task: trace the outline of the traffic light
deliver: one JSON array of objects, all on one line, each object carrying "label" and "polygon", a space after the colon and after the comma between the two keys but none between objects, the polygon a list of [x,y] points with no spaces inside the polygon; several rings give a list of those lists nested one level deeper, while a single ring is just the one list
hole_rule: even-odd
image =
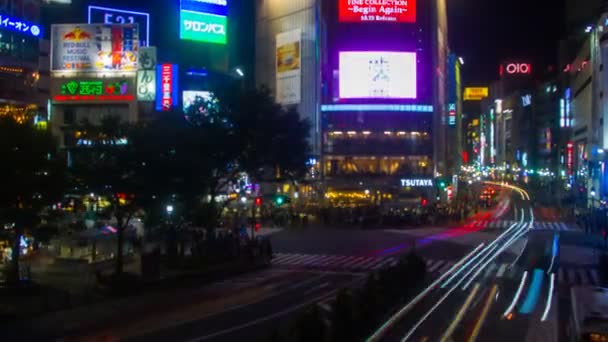
[{"label": "traffic light", "polygon": [[259,223],[255,223],[255,232],[259,232],[260,228],[261,228],[261,224]]},{"label": "traffic light", "polygon": [[283,195],[278,195],[274,197],[274,201],[275,205],[280,207],[281,206],[285,204],[290,202],[289,198]]},{"label": "traffic light", "polygon": [[260,207],[261,206],[263,202],[261,197],[256,197],[255,200],[255,205],[256,207]]},{"label": "traffic light", "polygon": [[428,204],[428,200],[426,198],[422,198],[421,201],[421,205],[422,207],[426,207]]}]

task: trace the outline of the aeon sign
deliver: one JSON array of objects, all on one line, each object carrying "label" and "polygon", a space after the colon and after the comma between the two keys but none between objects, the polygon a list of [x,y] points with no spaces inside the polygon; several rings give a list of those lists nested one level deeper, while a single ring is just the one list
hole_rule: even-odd
[{"label": "aeon sign", "polygon": [[532,67],[530,63],[506,63],[508,64],[501,65],[500,71],[500,75],[502,76],[507,75],[528,75],[532,74]]}]

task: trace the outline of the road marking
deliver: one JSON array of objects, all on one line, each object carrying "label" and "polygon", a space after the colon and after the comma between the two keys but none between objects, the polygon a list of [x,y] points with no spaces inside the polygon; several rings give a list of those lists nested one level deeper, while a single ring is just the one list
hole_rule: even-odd
[{"label": "road marking", "polygon": [[457,314],[449,327],[442,337],[441,342],[449,342],[454,331],[459,324],[462,320],[464,316],[476,295],[480,287],[480,283],[476,283],[475,286],[469,295],[464,304],[461,308]]},{"label": "road marking", "polygon": [[371,269],[376,270],[377,270],[383,267],[388,264],[393,262],[396,259],[392,257],[390,257],[385,259],[384,260],[384,261],[376,265]]},{"label": "road marking", "polygon": [[487,270],[484,275],[484,279],[485,278],[489,277],[492,272],[493,272],[496,267],[496,265],[497,264],[494,263],[490,264]]},{"label": "road marking", "polygon": [[593,281],[593,285],[598,286],[599,286],[600,283],[598,273],[595,269],[591,269],[593,270],[589,270],[589,272]]},{"label": "road marking", "polygon": [[454,262],[447,262],[447,264],[439,270],[439,273],[444,274],[454,265]]},{"label": "road marking", "polygon": [[569,283],[574,285],[578,283],[575,271],[571,269],[569,269],[567,273],[568,273]]},{"label": "road marking", "polygon": [[430,273],[434,272],[445,263],[443,262],[445,261],[437,260],[434,264],[433,266],[429,267],[428,272]]},{"label": "road marking", "polygon": [[272,263],[277,264],[283,264],[287,262],[288,262],[288,260],[294,259],[300,256],[299,254],[293,255],[295,254],[284,254],[286,255],[281,255],[281,256],[272,260]]},{"label": "road marking", "polygon": [[506,269],[507,271],[507,264],[502,264],[498,270],[498,273],[496,273],[496,278],[502,278],[505,274]]},{"label": "road marking", "polygon": [[487,317],[490,308],[493,302],[495,296],[498,289],[498,286],[495,284],[490,292],[488,296],[480,317],[476,324],[474,329],[468,341],[470,342],[474,342],[477,338],[482,327]]}]

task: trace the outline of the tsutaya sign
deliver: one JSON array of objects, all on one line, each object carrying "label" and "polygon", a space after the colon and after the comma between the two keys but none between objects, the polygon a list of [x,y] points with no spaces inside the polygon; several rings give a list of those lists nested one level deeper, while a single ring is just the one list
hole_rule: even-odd
[{"label": "tsutaya sign", "polygon": [[434,186],[433,181],[432,179],[402,179],[400,184],[404,187],[432,187]]}]

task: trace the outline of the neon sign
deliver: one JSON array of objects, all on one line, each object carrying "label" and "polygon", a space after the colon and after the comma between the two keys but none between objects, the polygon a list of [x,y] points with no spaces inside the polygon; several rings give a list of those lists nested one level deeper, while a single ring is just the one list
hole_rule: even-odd
[{"label": "neon sign", "polygon": [[3,28],[22,33],[30,35],[34,37],[39,37],[41,34],[41,30],[39,26],[16,19],[5,15],[0,15],[0,28]]},{"label": "neon sign", "polygon": [[359,0],[339,0],[339,22],[387,22],[412,23],[416,23],[416,0],[387,0],[381,1]]},{"label": "neon sign", "polygon": [[133,101],[135,96],[129,93],[130,88],[129,84],[126,80],[116,81],[91,80],[83,81],[77,81],[73,80],[62,84],[60,90],[60,94],[53,97],[53,100],[61,102],[70,101]]},{"label": "neon sign", "polygon": [[433,181],[432,179],[402,179],[400,184],[404,187],[432,187],[434,186]]},{"label": "neon sign", "polygon": [[160,111],[169,111],[178,104],[178,66],[173,64],[162,64],[157,66],[157,89],[161,89],[157,92],[156,109]]},{"label": "neon sign", "polygon": [[88,23],[90,24],[94,23],[113,24],[139,24],[139,29],[141,41],[141,46],[149,46],[150,20],[150,14],[148,13],[125,10],[114,8],[95,6],[88,6]]},{"label": "neon sign", "polygon": [[529,63],[509,63],[505,65],[501,65],[500,71],[500,75],[503,76],[505,73],[509,75],[530,75],[532,72],[532,65]]},{"label": "neon sign", "polygon": [[455,126],[456,124],[457,119],[456,114],[456,104],[449,104],[449,108],[448,123],[449,126]]}]

